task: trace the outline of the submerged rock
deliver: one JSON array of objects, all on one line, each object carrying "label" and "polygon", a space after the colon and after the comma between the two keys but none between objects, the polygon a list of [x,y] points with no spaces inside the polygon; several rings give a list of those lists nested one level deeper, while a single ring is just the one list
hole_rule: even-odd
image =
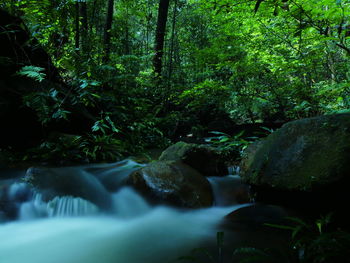
[{"label": "submerged rock", "polygon": [[181,161],[195,169],[205,176],[222,176],[227,175],[227,168],[225,164],[224,159],[220,152],[212,147],[205,145],[190,144],[183,142],[178,142],[165,150],[161,155],[159,159],[161,161]]},{"label": "submerged rock", "polygon": [[64,167],[60,168],[40,167],[32,167],[27,170],[24,180],[38,189],[44,194],[44,202],[58,196],[70,196],[83,198],[95,204],[99,207],[105,209],[109,209],[111,206],[111,196],[100,181],[94,176],[79,167]]},{"label": "submerged rock", "polygon": [[145,196],[156,202],[164,202],[176,206],[192,208],[206,207],[212,205],[213,201],[212,192],[209,182],[198,172],[184,163],[177,161],[160,161],[151,163],[147,166],[131,174],[128,179],[128,183]]},{"label": "submerged rock", "polygon": [[350,179],[348,175],[350,168],[350,114],[336,114],[298,120],[287,123],[280,129],[269,135],[266,139],[255,146],[242,162],[241,176],[244,181],[252,186],[256,193],[256,200],[277,204],[293,206],[315,207],[317,211],[322,210],[329,211],[348,203],[350,197],[346,193],[350,185]]}]

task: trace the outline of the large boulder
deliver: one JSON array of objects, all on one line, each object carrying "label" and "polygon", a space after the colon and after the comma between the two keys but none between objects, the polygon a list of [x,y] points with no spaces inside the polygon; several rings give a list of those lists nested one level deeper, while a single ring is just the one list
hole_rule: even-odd
[{"label": "large boulder", "polygon": [[350,170],[350,114],[336,114],[298,120],[286,124],[249,150],[247,156],[242,162],[241,176],[243,181],[253,186],[256,193],[256,200],[261,201],[298,207],[303,206],[321,208],[328,211],[348,203],[350,197],[346,193],[350,185],[350,178],[348,174]]},{"label": "large boulder", "polygon": [[213,201],[211,186],[205,177],[189,166],[179,161],[160,161],[151,163],[145,167],[132,173],[127,180],[129,185],[133,186],[137,191],[150,200],[159,203],[165,203],[181,207],[194,208],[206,207],[212,205]]},{"label": "large boulder", "polygon": [[179,142],[169,147],[163,152],[159,158],[160,161],[181,161],[195,169],[205,176],[220,176],[227,175],[227,167],[224,159],[220,152],[213,148],[209,146],[205,145],[191,144],[183,142]]}]

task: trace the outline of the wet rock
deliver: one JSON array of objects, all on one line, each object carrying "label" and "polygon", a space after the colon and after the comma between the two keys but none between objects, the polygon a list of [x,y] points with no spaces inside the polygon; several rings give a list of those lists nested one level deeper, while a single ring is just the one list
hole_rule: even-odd
[{"label": "wet rock", "polygon": [[177,161],[160,161],[151,163],[145,167],[131,174],[127,180],[128,184],[132,186],[143,195],[153,201],[158,203],[160,202],[182,207],[194,208],[205,207],[212,205],[213,201],[211,188],[209,182],[198,172],[184,163]]},{"label": "wet rock", "polygon": [[236,210],[225,217],[226,223],[232,227],[230,228],[241,228],[243,224],[247,229],[264,227],[271,228],[266,226],[266,224],[276,224],[285,225],[291,222],[287,220],[287,216],[291,216],[291,212],[289,212],[285,209],[281,207],[273,205],[253,204],[254,205],[247,206]]},{"label": "wet rock", "polygon": [[181,161],[195,169],[205,176],[220,176],[227,175],[227,167],[224,158],[219,151],[213,148],[206,145],[190,144],[183,142],[178,142],[168,148],[163,152],[159,158],[160,161]]},{"label": "wet rock", "polygon": [[39,190],[44,194],[44,201],[48,201],[57,196],[63,196],[67,195],[75,197],[79,197],[88,200],[103,209],[109,209],[111,206],[111,198],[109,193],[97,178],[79,167],[64,167],[60,168],[38,167],[32,167],[27,170],[24,180]]},{"label": "wet rock", "polygon": [[[0,179],[0,222],[10,220],[17,218],[18,214],[18,209],[21,203],[25,202],[31,199],[33,192],[30,187],[26,184],[17,180],[19,179],[9,178],[7,179]],[[2,172],[0,169],[0,173]]]},{"label": "wet rock", "polygon": [[350,159],[350,114],[337,114],[305,119],[300,120],[288,123],[265,139],[263,143],[259,144],[258,148],[253,156],[248,157],[243,163],[241,176],[245,181],[255,185],[267,185],[281,189],[308,191],[317,186],[326,185],[343,179],[350,169],[350,164],[348,160]]},{"label": "wet rock", "polygon": [[350,179],[348,175],[350,168],[350,114],[335,114],[299,120],[287,123],[280,129],[271,134],[263,141],[256,145],[242,162],[241,176],[244,181],[252,186],[256,194],[256,200],[274,204],[281,204],[294,207],[303,207],[309,210],[310,206],[315,211],[320,212],[335,211],[348,204],[350,197],[346,193],[350,185]]},{"label": "wet rock", "polygon": [[290,244],[292,235],[291,231],[270,226],[269,224],[282,225],[284,226],[292,224],[286,217],[295,215],[295,213],[278,206],[258,204],[253,205],[240,208],[227,215],[224,219],[222,225],[218,228],[224,231],[225,236],[224,245],[224,253],[226,248],[226,250],[232,261],[230,262],[243,262],[249,255],[245,253],[233,253],[235,249],[244,248],[253,248],[257,250],[267,252],[267,258],[260,262],[299,262],[296,256],[296,253],[291,254]]}]

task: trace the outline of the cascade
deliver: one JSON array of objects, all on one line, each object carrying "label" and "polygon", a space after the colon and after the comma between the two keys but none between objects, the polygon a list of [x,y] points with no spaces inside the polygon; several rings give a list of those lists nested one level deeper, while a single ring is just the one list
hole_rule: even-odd
[{"label": "cascade", "polygon": [[228,175],[238,175],[240,171],[240,167],[237,165],[235,166],[230,166],[226,169],[228,169]]},{"label": "cascade", "polygon": [[25,262],[32,263],[109,263],[113,262],[124,263],[157,263],[174,262],[180,256],[186,255],[191,249],[200,247],[203,241],[215,240],[216,227],[225,214],[243,206],[241,205],[234,208],[211,208],[185,212],[165,207],[156,207],[151,209],[143,215],[136,215],[132,217],[122,218],[112,215],[108,216],[51,218],[38,220],[24,221],[18,221],[6,224],[0,225],[0,261],[11,263],[21,263]]},{"label": "cascade", "polygon": [[88,201],[78,197],[66,196],[59,197],[57,196],[53,199],[47,202],[43,201],[42,194],[38,193],[35,193],[30,201],[22,203],[19,210],[19,219],[22,220],[35,219],[45,217],[63,217],[82,216],[86,216],[96,214],[99,210],[97,206]]},{"label": "cascade", "polygon": [[131,188],[129,187],[124,187],[119,191],[115,194],[113,196],[113,211],[116,216],[120,218],[131,218],[139,216],[145,214],[151,210],[151,206],[138,194]]},{"label": "cascade", "polygon": [[249,196],[249,187],[242,183],[240,176],[238,175],[239,171],[239,166],[228,167],[228,175],[223,177],[219,177],[215,176],[207,178],[210,183],[212,187],[214,198],[214,206],[228,206],[237,204],[241,203],[245,203],[249,202],[250,197]]},{"label": "cascade", "polygon": [[48,217],[62,217],[79,216],[83,216],[97,214],[99,210],[97,206],[88,201],[78,197],[66,196],[61,197],[56,197],[52,200],[47,203]]},{"label": "cascade", "polygon": [[85,171],[90,173],[97,177],[106,188],[110,191],[115,191],[120,188],[123,183],[130,173],[146,165],[140,164],[130,159],[128,159],[115,163],[109,164],[89,165],[83,168]]},{"label": "cascade", "polygon": [[[162,263],[177,262],[178,257],[187,255],[190,250],[201,247],[205,243],[215,242],[216,231],[221,231],[218,227],[224,216],[233,211],[250,204],[229,206],[232,203],[224,203],[216,197],[216,202],[220,207],[192,210],[183,210],[162,206],[152,206],[142,197],[131,188],[122,186],[122,181],[134,170],[141,166],[131,160],[112,164],[66,168],[53,168],[58,177],[66,171],[76,171],[88,180],[77,182],[88,183],[90,189],[103,189],[97,192],[107,193],[112,201],[111,209],[103,210],[91,202],[80,197],[66,196],[49,197],[56,192],[49,194],[38,189],[32,189],[27,183],[16,183],[9,185],[7,193],[7,201],[15,203],[18,210],[18,220],[0,224],[0,262],[13,263],[129,263]],[[214,191],[217,195],[220,180],[210,178]]]}]

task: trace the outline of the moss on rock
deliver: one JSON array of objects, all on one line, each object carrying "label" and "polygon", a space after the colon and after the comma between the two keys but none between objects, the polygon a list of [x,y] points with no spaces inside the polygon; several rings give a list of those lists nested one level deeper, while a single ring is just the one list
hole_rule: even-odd
[{"label": "moss on rock", "polygon": [[311,191],[314,187],[318,187],[339,181],[346,175],[350,169],[350,114],[337,114],[299,120],[287,123],[280,129],[268,136],[262,143],[258,144],[256,149],[243,160],[241,175],[244,181],[252,185],[265,186],[286,190]]},{"label": "moss on rock", "polygon": [[161,161],[181,161],[195,169],[205,176],[220,176],[227,175],[227,169],[224,158],[220,152],[214,148],[206,145],[189,144],[184,142],[179,142],[167,148],[161,155],[159,159]]}]

